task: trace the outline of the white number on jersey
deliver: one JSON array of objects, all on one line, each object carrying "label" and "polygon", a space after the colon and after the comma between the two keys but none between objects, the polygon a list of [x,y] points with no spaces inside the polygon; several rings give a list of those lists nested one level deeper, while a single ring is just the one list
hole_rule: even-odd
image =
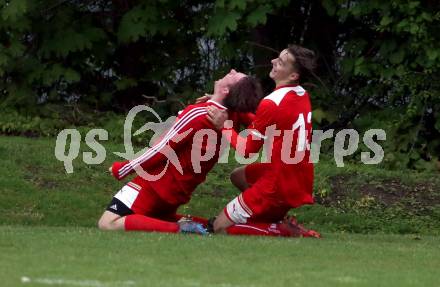
[{"label": "white number on jersey", "polygon": [[[297,145],[297,151],[301,152],[305,150],[305,149],[310,150],[310,144],[307,139],[306,134],[305,119],[303,113],[300,113],[295,123],[293,124],[292,129],[294,132],[297,128],[299,131]],[[307,123],[311,123],[311,112],[309,112],[307,116]]]}]

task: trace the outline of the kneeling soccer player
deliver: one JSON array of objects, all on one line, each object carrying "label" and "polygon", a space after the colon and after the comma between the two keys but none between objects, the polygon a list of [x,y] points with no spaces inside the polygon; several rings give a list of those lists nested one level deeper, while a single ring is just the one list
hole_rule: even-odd
[{"label": "kneeling soccer player", "polygon": [[[137,158],[130,161],[115,162],[110,169],[113,176],[119,180],[136,171],[138,175],[124,186],[113,198],[97,224],[103,230],[150,231],[175,233],[180,232],[206,234],[207,219],[194,217],[182,220],[182,216],[175,213],[180,206],[190,201],[192,193],[197,186],[205,180],[207,174],[213,167],[218,160],[220,154],[221,134],[206,117],[208,107],[214,106],[230,114],[231,117],[236,119],[236,123],[249,124],[252,120],[252,114],[263,95],[260,85],[255,79],[232,69],[226,76],[215,82],[213,95],[209,101],[188,106],[178,115],[176,121],[166,134],[162,135],[160,141]],[[177,160],[177,164],[169,159],[173,154]],[[149,177],[154,174],[154,178]]]},{"label": "kneeling soccer player", "polygon": [[[286,218],[288,210],[307,204],[313,204],[313,164],[309,161],[310,153],[310,141],[312,128],[311,119],[311,106],[308,92],[299,85],[300,79],[313,69],[315,62],[313,52],[300,46],[290,46],[280,53],[278,57],[272,60],[272,69],[269,75],[275,82],[276,86],[275,90],[261,101],[257,109],[255,117],[250,127],[250,134],[246,137],[241,137],[235,131],[223,127],[227,114],[213,107],[208,108],[208,116],[212,123],[229,139],[232,146],[240,153],[246,157],[260,150],[265,140],[271,143],[267,163],[255,163],[235,170],[231,175],[231,180],[242,192],[239,196],[232,200],[215,219],[213,226],[214,232],[245,235],[259,235],[301,237],[320,237],[319,233],[312,230],[308,230],[298,223],[294,217]],[[246,147],[243,151],[238,147]]]}]

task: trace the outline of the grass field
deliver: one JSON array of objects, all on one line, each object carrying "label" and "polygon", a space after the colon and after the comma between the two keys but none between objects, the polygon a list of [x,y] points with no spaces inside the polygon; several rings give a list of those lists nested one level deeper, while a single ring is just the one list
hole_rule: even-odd
[{"label": "grass field", "polygon": [[[0,230],[0,276],[3,286],[42,286],[46,285],[67,286],[226,286],[360,286],[439,286],[440,238],[428,236],[416,239],[412,236],[338,234],[329,234],[323,240],[244,237],[173,235],[137,233],[106,233],[88,228],[11,227],[3,226]],[[30,282],[22,283],[22,277],[27,277]]]},{"label": "grass field", "polygon": [[[74,174],[66,174],[62,164],[54,156],[55,138],[0,137],[0,210],[0,286],[211,286],[226,287],[243,286],[440,286],[438,271],[440,267],[440,182],[438,174],[421,173],[405,170],[394,171],[375,166],[348,164],[343,168],[337,168],[328,157],[316,165],[315,193],[322,203],[291,211],[307,226],[319,230],[324,236],[323,240],[212,236],[208,237],[137,233],[107,233],[96,230],[96,221],[113,195],[124,184],[111,178],[105,170],[116,158],[111,152],[124,150],[120,144],[104,143],[107,153],[106,162],[92,166],[82,163],[82,154],[73,162]],[[214,215],[237,193],[228,181],[228,175],[237,164],[233,163],[216,166],[204,184],[198,188],[189,204],[181,208],[180,212],[208,217]],[[89,151],[83,143],[82,150]]]}]

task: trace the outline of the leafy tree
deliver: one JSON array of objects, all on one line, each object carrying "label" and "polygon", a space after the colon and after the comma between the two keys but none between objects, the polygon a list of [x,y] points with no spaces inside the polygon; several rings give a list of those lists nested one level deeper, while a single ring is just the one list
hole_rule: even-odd
[{"label": "leafy tree", "polygon": [[319,56],[319,69],[309,83],[313,95],[314,117],[317,126],[325,128],[341,128],[352,126],[362,129],[374,128],[372,124],[385,126],[388,132],[387,149],[387,164],[397,167],[401,164],[423,169],[427,161],[437,158],[440,153],[440,117],[439,74],[440,59],[439,34],[440,6],[438,1],[394,0],[390,1],[336,0],[309,1],[269,0],[186,0],[182,1],[162,0],[92,0],[88,1],[62,0],[35,1],[29,0],[1,0],[0,5],[0,107],[37,115],[52,113],[57,117],[73,114],[73,123],[80,124],[81,111],[124,111],[139,103],[149,103],[168,116],[202,93],[211,89],[213,80],[232,67],[256,74],[262,79],[268,93],[272,88],[272,82],[267,76],[271,59],[289,43],[298,43],[314,49]]},{"label": "leafy tree", "polygon": [[[339,111],[341,121],[335,125],[344,125],[356,117],[362,117],[376,110],[384,110],[388,115],[388,120],[391,124],[387,139],[393,144],[390,155],[394,163],[397,155],[407,166],[421,166],[427,160],[437,157],[440,153],[440,96],[439,92],[440,68],[440,51],[438,30],[440,21],[439,5],[437,1],[337,1],[331,0],[322,2],[330,16],[337,17],[340,26],[337,44],[334,49],[337,60],[331,70],[338,76],[336,88],[343,104],[344,110]],[[398,156],[400,152],[403,156]]]}]

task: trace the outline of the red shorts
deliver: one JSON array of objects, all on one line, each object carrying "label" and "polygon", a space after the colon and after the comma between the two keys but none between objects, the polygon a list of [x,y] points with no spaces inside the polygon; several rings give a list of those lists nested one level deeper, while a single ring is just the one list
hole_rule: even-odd
[{"label": "red shorts", "polygon": [[[167,202],[160,198],[148,183],[148,182],[139,177],[136,177],[125,185],[114,197],[112,202],[107,209],[108,210],[123,216],[127,214],[119,214],[116,209],[123,210],[128,208],[132,213],[145,215],[147,216],[165,220],[169,220],[173,221],[175,219],[176,211],[180,205],[174,205]],[[123,207],[117,206],[123,204]]]},{"label": "red shorts", "polygon": [[224,211],[228,218],[235,223],[240,224],[254,222],[265,222],[272,223],[277,222],[283,219],[291,208],[282,198],[277,191],[276,186],[276,181],[270,171],[270,165],[263,163],[255,163],[246,166],[245,171],[246,179],[250,187],[244,191],[234,199],[225,207]]}]

